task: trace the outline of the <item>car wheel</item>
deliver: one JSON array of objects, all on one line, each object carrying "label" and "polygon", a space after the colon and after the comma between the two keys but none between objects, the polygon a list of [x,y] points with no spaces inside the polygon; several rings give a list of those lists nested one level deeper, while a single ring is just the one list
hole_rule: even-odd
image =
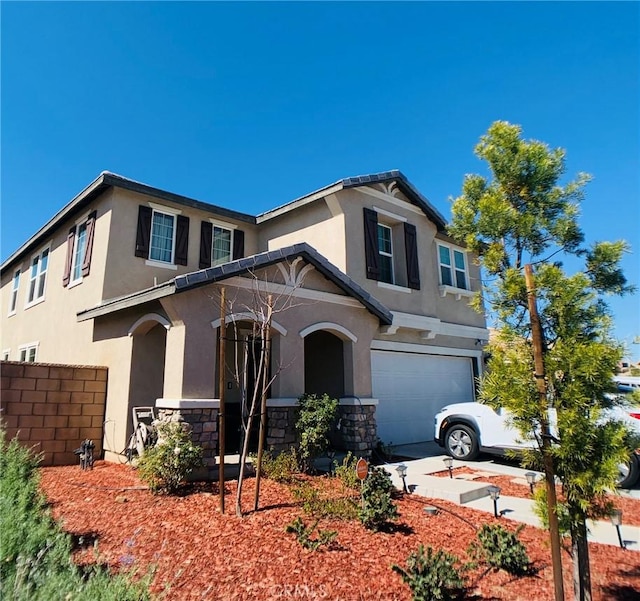
[{"label": "car wheel", "polygon": [[472,460],[476,458],[479,452],[478,443],[478,438],[473,429],[465,425],[458,424],[450,427],[447,431],[445,437],[445,448],[448,454],[456,459],[463,460]]},{"label": "car wheel", "polygon": [[637,481],[640,474],[640,458],[634,453],[630,458],[628,463],[619,464],[619,475],[617,484],[619,488],[632,488]]}]

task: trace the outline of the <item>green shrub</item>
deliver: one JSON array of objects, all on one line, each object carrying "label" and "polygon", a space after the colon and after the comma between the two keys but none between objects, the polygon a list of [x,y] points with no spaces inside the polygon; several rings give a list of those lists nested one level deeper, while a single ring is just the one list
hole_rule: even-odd
[{"label": "green shrub", "polygon": [[53,599],[71,599],[75,601],[144,601],[152,598],[148,590],[150,575],[136,583],[132,582],[130,573],[112,575],[102,566],[92,566],[80,569],[71,560],[71,539],[51,517],[44,498],[39,489],[39,480],[37,468],[39,458],[23,447],[15,439],[6,444],[4,429],[0,428],[0,535],[0,598],[15,601],[49,601]]},{"label": "green shrub", "polygon": [[295,476],[299,471],[299,461],[297,452],[295,448],[291,448],[280,453],[268,452],[264,453],[262,459],[262,472],[265,477],[281,483],[290,483],[295,480]]},{"label": "green shrub", "polygon": [[303,481],[291,490],[295,499],[302,502],[302,508],[307,514],[317,518],[331,518],[345,520],[355,519],[358,515],[358,504],[356,498],[348,497],[328,498],[321,496],[317,489],[307,481]]},{"label": "green shrub", "polygon": [[158,440],[155,446],[145,451],[138,463],[140,478],[148,484],[152,492],[162,492],[170,494],[177,492],[187,477],[196,469],[202,466],[202,449],[191,441],[190,427],[184,422],[159,421],[156,425],[158,436]]},{"label": "green shrub", "polygon": [[392,499],[393,484],[390,477],[384,469],[376,467],[371,467],[369,473],[362,486],[362,504],[359,514],[359,518],[362,524],[368,529],[375,531],[382,529],[390,521],[397,519],[398,515],[397,508]]},{"label": "green shrub", "polygon": [[295,426],[299,442],[299,450],[301,466],[305,473],[311,472],[313,468],[313,460],[323,454],[329,446],[329,435],[336,420],[339,400],[330,398],[327,394],[320,396],[313,394],[300,397],[298,408],[298,415]]},{"label": "green shrub", "polygon": [[518,538],[518,534],[525,527],[521,524],[514,533],[497,524],[490,525],[484,524],[477,533],[478,541],[473,541],[469,548],[469,552],[472,557],[486,563],[496,570],[502,569],[513,575],[523,575],[529,573],[531,564],[524,545]]},{"label": "green shrub", "polygon": [[299,542],[304,548],[316,551],[322,546],[330,546],[332,542],[336,539],[337,535],[336,531],[323,530],[317,529],[317,538],[311,538],[313,532],[317,527],[319,519],[312,525],[308,527],[299,516],[285,528],[287,533],[295,533]]},{"label": "green shrub", "polygon": [[335,474],[340,479],[344,486],[350,489],[358,489],[360,486],[360,481],[357,476],[356,469],[357,459],[350,451],[344,458],[341,464],[335,468]]},{"label": "green shrub", "polygon": [[417,551],[410,554],[407,560],[407,567],[403,568],[397,565],[392,566],[393,571],[401,575],[402,579],[411,589],[414,601],[451,601],[457,599],[465,593],[465,584],[461,573],[465,568],[456,566],[460,563],[457,557],[442,550],[434,551],[431,547],[427,547],[426,554],[423,545],[420,545]]}]

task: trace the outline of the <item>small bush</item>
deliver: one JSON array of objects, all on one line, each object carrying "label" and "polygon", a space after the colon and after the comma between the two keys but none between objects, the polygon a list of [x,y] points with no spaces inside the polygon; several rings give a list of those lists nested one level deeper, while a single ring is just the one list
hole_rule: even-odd
[{"label": "small bush", "polygon": [[350,451],[344,458],[341,464],[335,468],[335,474],[340,479],[344,486],[350,489],[357,489],[360,485],[360,481],[357,476],[356,469],[357,459]]},{"label": "small bush", "polygon": [[307,514],[317,518],[331,518],[345,520],[355,519],[358,515],[358,505],[356,499],[349,497],[330,498],[322,497],[318,491],[312,484],[302,481],[292,491],[293,495],[295,499],[302,502],[302,508]]},{"label": "small bush", "polygon": [[523,525],[519,526],[514,533],[497,524],[492,525],[484,524],[477,533],[478,541],[473,541],[469,548],[469,552],[472,557],[486,563],[496,570],[502,569],[513,575],[523,575],[529,573],[531,564],[524,545],[518,538],[519,532],[523,529]]},{"label": "small bush", "polygon": [[337,537],[337,531],[321,530],[317,529],[317,538],[311,538],[314,530],[316,530],[319,520],[312,525],[308,527],[299,516],[294,521],[287,525],[286,530],[287,533],[295,533],[300,544],[305,548],[314,551],[318,550],[321,546],[330,546]]},{"label": "small bush", "polygon": [[44,498],[39,489],[39,477],[37,469],[39,458],[20,445],[16,439],[6,443],[4,428],[0,428],[0,537],[0,599],[15,601],[49,601],[53,599],[72,599],[76,601],[145,601],[152,598],[148,590],[150,575],[135,583],[131,579],[131,575],[125,572],[115,575],[110,574],[104,566],[76,567],[71,558],[71,539],[51,517]]},{"label": "small bush", "polygon": [[295,426],[299,441],[299,450],[301,466],[305,473],[311,472],[313,468],[313,460],[323,454],[329,446],[329,435],[336,420],[339,400],[330,398],[326,393],[320,397],[314,394],[301,396],[299,400],[298,415]]},{"label": "small bush", "polygon": [[397,508],[392,499],[393,486],[390,477],[384,469],[376,467],[372,467],[362,486],[362,506],[359,513],[359,518],[361,522],[366,528],[377,532],[391,521],[397,519],[398,515]]},{"label": "small bush", "polygon": [[154,493],[161,492],[172,494],[176,493],[187,477],[196,469],[202,466],[202,449],[191,441],[190,427],[184,422],[159,421],[156,425],[158,434],[158,440],[155,446],[147,450],[138,462],[139,473],[142,480],[146,482]]},{"label": "small bush", "polygon": [[460,562],[457,557],[442,550],[434,551],[431,547],[427,547],[426,554],[423,545],[420,545],[417,551],[410,554],[407,560],[407,567],[403,568],[397,565],[392,566],[393,571],[401,575],[402,579],[411,589],[414,601],[452,601],[459,598],[465,591],[465,585],[461,572],[465,567],[457,568]]},{"label": "small bush", "polygon": [[295,475],[299,473],[299,461],[297,452],[295,448],[291,448],[287,450],[279,453],[270,451],[263,454],[262,461],[262,474],[267,478],[280,483],[292,483],[295,479]]}]

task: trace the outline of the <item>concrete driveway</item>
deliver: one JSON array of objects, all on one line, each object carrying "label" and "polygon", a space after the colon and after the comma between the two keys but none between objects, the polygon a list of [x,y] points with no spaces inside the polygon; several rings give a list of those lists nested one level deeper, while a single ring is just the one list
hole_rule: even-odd
[{"label": "concrete driveway", "polygon": [[[497,473],[498,474],[524,478],[525,472],[531,471],[518,466],[517,462],[498,456],[482,453],[476,461],[454,461],[454,467],[466,466],[478,470]],[[395,455],[409,459],[444,459],[447,455],[444,450],[434,441],[426,441],[419,443],[393,446],[393,451]],[[619,493],[624,496],[640,500],[640,481],[631,489],[619,489]],[[443,464],[441,469],[446,469]]]}]

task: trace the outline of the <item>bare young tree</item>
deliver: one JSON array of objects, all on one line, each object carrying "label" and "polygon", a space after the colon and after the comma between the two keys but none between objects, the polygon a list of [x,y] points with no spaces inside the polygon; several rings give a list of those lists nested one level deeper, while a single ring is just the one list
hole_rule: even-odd
[{"label": "bare young tree", "polygon": [[[312,266],[306,265],[297,270],[302,259],[297,258],[292,261],[276,265],[278,271],[265,271],[259,275],[253,271],[249,272],[250,289],[237,287],[233,296],[224,296],[224,311],[230,318],[233,334],[228,342],[232,342],[231,358],[225,361],[224,369],[241,391],[241,450],[239,460],[239,471],[236,498],[236,515],[242,517],[242,494],[244,478],[244,470],[249,452],[250,437],[256,418],[260,419],[254,510],[258,508],[262,461],[266,436],[267,409],[266,404],[268,391],[278,376],[288,365],[283,365],[271,358],[271,328],[276,315],[303,303],[296,302],[295,291],[303,285],[304,277]],[[221,324],[221,337],[226,335],[226,324]],[[250,331],[240,325],[244,322],[250,322]]]}]

